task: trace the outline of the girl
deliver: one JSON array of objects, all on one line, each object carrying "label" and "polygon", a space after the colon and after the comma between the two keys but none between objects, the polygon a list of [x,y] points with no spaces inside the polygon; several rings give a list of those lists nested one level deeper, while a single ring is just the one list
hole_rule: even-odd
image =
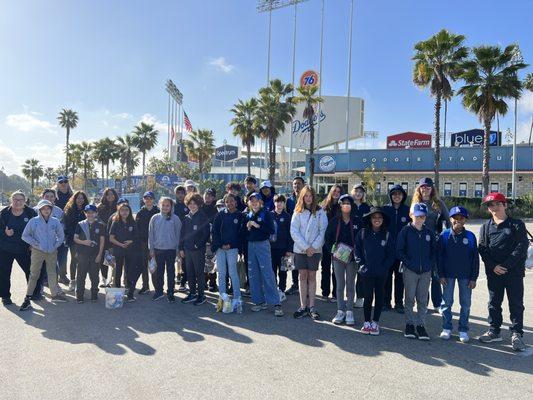
[{"label": "girl", "polygon": [[294,261],[295,267],[299,272],[300,302],[300,307],[294,314],[294,318],[301,318],[308,315],[315,320],[319,319],[319,315],[315,308],[316,278],[316,273],[321,256],[322,248],[324,244],[325,234],[328,223],[326,213],[318,206],[317,201],[316,194],[313,188],[309,186],[305,186],[302,190],[298,199],[292,218],[290,231],[294,244]]},{"label": "girl", "polygon": [[[101,198],[100,203],[97,208],[97,214],[98,218],[102,224],[107,225],[110,218],[116,211],[117,207],[118,195],[114,188],[106,188],[103,193]],[[110,287],[110,282],[108,278],[108,266],[102,264],[101,262],[100,266],[100,270],[102,275],[102,283],[99,287]],[[107,230],[105,230],[105,249],[110,249],[109,236]]]},{"label": "girl", "polygon": [[118,288],[121,287],[122,270],[125,269],[128,289],[127,301],[135,301],[134,292],[136,279],[132,279],[137,275],[136,272],[139,262],[137,258],[140,248],[137,229],[130,206],[125,203],[123,203],[118,206],[117,212],[113,218],[110,230],[110,241],[113,246],[113,253],[116,263],[114,281],[114,286]]},{"label": "girl", "polygon": [[[321,280],[321,286],[322,296],[326,299],[328,299],[330,292],[332,295],[331,302],[336,302],[336,280],[334,271],[332,271],[331,247],[326,245],[323,246],[321,265],[322,269]],[[321,206],[326,213],[328,220],[328,226],[332,219],[337,216],[340,211],[339,200],[342,193],[342,187],[337,184],[332,186],[327,196]],[[333,286],[331,291],[331,280]]]},{"label": "girl", "polygon": [[246,214],[244,222],[247,234],[248,246],[248,274],[252,300],[254,304],[251,308],[252,312],[257,312],[267,308],[268,305],[274,305],[274,315],[281,318],[284,314],[281,306],[280,299],[276,285],[276,280],[272,269],[271,252],[269,238],[274,232],[274,223],[271,214],[263,207],[262,196],[258,193],[252,193],[248,198],[248,206],[251,211]]},{"label": "girl", "polygon": [[179,243],[182,225],[179,216],[173,213],[174,205],[174,201],[167,197],[162,197],[159,202],[160,211],[151,217],[148,228],[148,246],[150,257],[155,258],[157,266],[156,272],[153,277],[153,282],[155,289],[153,297],[154,302],[164,297],[163,291],[165,268],[167,273],[167,298],[170,303],[175,302],[174,290],[175,284],[175,261]]},{"label": "girl", "polygon": [[[378,323],[383,306],[385,282],[390,268],[395,258],[395,253],[394,242],[386,228],[388,224],[388,218],[380,207],[372,207],[369,213],[365,214],[364,219],[365,227],[361,229],[357,235],[355,249],[356,259],[360,269],[360,273],[363,278],[364,298],[364,313],[365,321],[361,331],[364,334],[379,335],[380,331]],[[375,297],[375,303],[373,319],[371,318],[374,295]]]},{"label": "girl", "polygon": [[[427,214],[424,226],[431,230],[437,239],[443,229],[443,223],[447,229],[450,228],[449,215],[448,209],[444,203],[439,197],[437,191],[435,190],[433,181],[430,177],[425,177],[420,180],[413,196],[410,208],[412,212],[415,203],[425,204],[427,208]],[[431,284],[431,299],[435,311],[440,313],[440,309],[442,300],[442,289],[437,274],[433,272]]]},{"label": "girl", "polygon": [[[351,193],[354,201],[354,206],[352,210],[352,218],[358,231],[362,228],[364,224],[363,220],[363,216],[370,211],[370,205],[365,202],[366,191],[365,187],[361,184],[354,186]],[[364,303],[364,293],[362,284],[362,280],[359,274],[357,274],[356,279],[356,299],[354,307],[358,308],[362,308]]]},{"label": "girl", "polygon": [[74,241],[74,236],[76,228],[79,222],[83,221],[85,218],[84,209],[89,203],[87,196],[83,191],[77,191],[70,198],[67,203],[64,210],[64,219],[65,239],[66,243],[70,250],[70,255],[71,259],[70,264],[70,278],[69,291],[74,291],[76,287],[76,280],[77,258],[76,252],[77,246]]},{"label": "girl", "polygon": [[293,242],[290,233],[290,226],[291,216],[285,211],[286,200],[283,195],[274,195],[274,201],[275,209],[271,213],[277,228],[273,239],[271,239],[271,254],[273,270],[275,276],[279,275],[279,281],[278,286],[282,300],[286,298],[285,294],[287,277],[287,271],[281,271],[281,264],[282,258],[291,255],[293,246]]},{"label": "girl", "polygon": [[160,212],[158,206],[154,204],[155,196],[152,191],[146,191],[143,196],[143,202],[144,204],[140,210],[135,214],[135,220],[138,229],[141,248],[142,259],[142,286],[138,293],[138,294],[142,295],[149,292],[149,280],[148,265],[150,257],[150,253],[148,244],[149,230],[149,224],[152,217]]}]

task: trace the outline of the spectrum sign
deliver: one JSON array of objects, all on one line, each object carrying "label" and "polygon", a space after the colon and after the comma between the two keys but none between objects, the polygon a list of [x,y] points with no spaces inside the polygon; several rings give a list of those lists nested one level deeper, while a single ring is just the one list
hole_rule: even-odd
[{"label": "spectrum sign", "polygon": [[387,149],[397,149],[420,148],[431,148],[432,144],[432,136],[428,134],[413,132],[405,132],[400,134],[392,135],[387,137]]}]

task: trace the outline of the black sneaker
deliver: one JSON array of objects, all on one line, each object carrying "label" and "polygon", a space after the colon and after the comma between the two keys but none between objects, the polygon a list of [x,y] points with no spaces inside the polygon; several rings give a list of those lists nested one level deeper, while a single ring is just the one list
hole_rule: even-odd
[{"label": "black sneaker", "polygon": [[306,308],[299,308],[295,313],[294,311],[293,317],[296,319],[300,319],[308,315],[309,314],[309,310]]},{"label": "black sneaker", "polygon": [[320,320],[320,316],[318,312],[316,311],[315,307],[311,307],[309,311],[309,315],[314,321]]},{"label": "black sneaker", "polygon": [[215,286],[209,286],[208,291],[213,293],[218,292],[218,288],[217,285],[213,285]]},{"label": "black sneaker", "polygon": [[299,291],[299,287],[295,285],[293,285],[284,293],[287,295],[293,295],[298,293]]},{"label": "black sneaker", "polygon": [[479,337],[479,341],[483,343],[499,342],[503,341],[500,333],[497,333],[491,330],[490,330],[486,332],[486,333]]},{"label": "black sneaker", "polygon": [[127,299],[126,297],[127,302],[135,302],[136,300],[136,299],[133,294],[128,294]]},{"label": "black sneaker", "polygon": [[206,297],[203,295],[199,295],[201,296],[198,296],[196,300],[195,300],[193,304],[196,306],[198,306],[204,304],[206,301]]},{"label": "black sneaker", "polygon": [[12,300],[10,299],[12,298],[7,297],[6,298],[2,298],[2,302],[4,306],[8,306],[13,304]]},{"label": "black sneaker", "polygon": [[418,339],[421,340],[427,341],[431,339],[430,338],[424,326],[417,326],[416,328]]},{"label": "black sneaker", "polygon": [[182,303],[186,304],[195,302],[197,299],[197,295],[195,294],[188,294],[185,298],[181,300],[181,304]]},{"label": "black sneaker", "polygon": [[156,301],[161,299],[165,296],[164,295],[163,293],[155,293],[152,298],[153,301]]},{"label": "black sneaker", "polygon": [[169,303],[174,303],[175,301],[175,296],[173,295],[169,296],[168,295],[167,299]]},{"label": "black sneaker", "polygon": [[250,298],[251,296],[251,294],[249,288],[246,288],[242,295],[244,297]]},{"label": "black sneaker", "polygon": [[396,304],[394,308],[396,312],[400,314],[404,314],[405,313],[405,309],[403,305],[401,304]]},{"label": "black sneaker", "polygon": [[180,284],[177,290],[179,291],[177,292],[183,292],[181,293],[187,292],[187,286],[186,288],[185,284]]},{"label": "black sneaker", "polygon": [[407,324],[405,328],[404,337],[412,339],[416,339],[417,337],[414,325],[410,324]]},{"label": "black sneaker", "polygon": [[138,292],[139,295],[143,295],[149,292],[149,288],[145,287],[142,287]]},{"label": "black sneaker", "polygon": [[69,285],[70,284],[70,280],[65,276],[63,276],[59,278],[58,283],[65,285]]},{"label": "black sneaker", "polygon": [[39,295],[35,295],[31,296],[31,300],[36,302],[41,301],[45,298],[44,297],[42,294],[37,294]]},{"label": "black sneaker", "polygon": [[20,308],[20,311],[25,311],[31,308],[31,304],[30,297],[26,296],[28,297],[25,297],[24,301]]}]

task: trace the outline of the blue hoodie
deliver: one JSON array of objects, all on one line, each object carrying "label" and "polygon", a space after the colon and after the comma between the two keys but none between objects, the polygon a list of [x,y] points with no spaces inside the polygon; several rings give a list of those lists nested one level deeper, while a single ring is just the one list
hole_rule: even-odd
[{"label": "blue hoodie", "polygon": [[364,227],[365,225],[363,220],[363,216],[369,212],[370,212],[370,206],[365,201],[358,206],[354,203],[352,205],[352,219],[356,227],[357,231],[358,231]]},{"label": "blue hoodie", "polygon": [[471,281],[476,281],[479,274],[479,255],[477,247],[477,241],[475,235],[470,231],[463,229],[462,233],[456,235],[451,228],[445,230],[440,234],[440,238],[438,242],[438,255],[437,259],[438,265],[438,273],[439,277],[448,278],[467,279]]},{"label": "blue hoodie", "polygon": [[[256,213],[252,211],[245,214],[244,226],[244,230],[247,235],[247,239],[249,242],[262,241],[269,240],[270,236],[275,232],[274,221],[270,212],[263,208]],[[259,228],[252,227],[250,231],[246,228],[246,224],[250,221],[254,221],[259,224]]]},{"label": "blue hoodie", "polygon": [[293,242],[292,238],[290,234],[290,229],[291,217],[289,213],[283,210],[279,215],[276,211],[272,211],[271,214],[277,227],[276,232],[276,240],[273,242],[271,242],[271,249],[283,250],[286,252],[292,252],[293,248]]},{"label": "blue hoodie", "polygon": [[[394,185],[389,191],[390,203],[383,207],[383,211],[389,218],[389,222],[388,229],[393,238],[396,240],[400,232],[410,221],[409,211],[409,207],[404,203],[406,199],[407,194],[401,185]],[[398,208],[395,207],[392,201],[392,192],[399,191],[403,194],[402,202]]]},{"label": "blue hoodie", "polygon": [[396,252],[397,259],[401,260],[404,267],[418,274],[432,271],[435,267],[436,255],[436,241],[434,233],[424,226],[420,231],[414,227],[412,223],[408,223],[400,232],[397,239]]},{"label": "blue hoodie", "polygon": [[215,216],[211,231],[212,235],[212,250],[214,254],[221,246],[229,244],[231,249],[232,248],[242,249],[243,243],[242,237],[245,215],[238,210],[230,214],[227,209],[224,209]]},{"label": "blue hoodie", "polygon": [[387,276],[389,270],[396,257],[394,241],[391,234],[387,234],[387,229],[382,229],[376,232],[371,228],[360,229],[356,237],[355,254],[355,258],[359,265],[364,265],[363,271],[360,272],[364,275],[367,275],[379,277],[383,277]]},{"label": "blue hoodie", "polygon": [[[275,207],[273,199],[275,194],[276,194],[275,189],[273,185],[269,186],[265,185],[266,182],[270,183],[269,181],[265,181],[261,186],[260,190],[259,191],[261,198],[262,199],[264,208],[268,211],[273,211]],[[270,194],[268,197],[264,195],[261,189],[264,187],[269,187],[270,189]]]}]

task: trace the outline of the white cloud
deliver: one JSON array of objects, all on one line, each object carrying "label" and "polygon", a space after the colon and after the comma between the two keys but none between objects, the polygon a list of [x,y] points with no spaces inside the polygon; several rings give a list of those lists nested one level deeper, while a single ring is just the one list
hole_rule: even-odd
[{"label": "white cloud", "polygon": [[133,118],[134,117],[130,114],[125,112],[123,113],[119,113],[114,115],[114,117],[120,119],[129,120]]},{"label": "white cloud", "polygon": [[143,122],[149,124],[153,124],[155,129],[158,130],[160,135],[167,134],[168,124],[158,120],[156,116],[148,113],[143,115],[142,115],[141,119],[137,122],[139,123]]},{"label": "white cloud", "polygon": [[209,65],[215,67],[219,70],[225,73],[230,73],[234,70],[235,66],[231,64],[230,64],[226,61],[225,57],[217,57],[219,58],[211,59],[208,63]]},{"label": "white cloud", "polygon": [[518,111],[521,115],[525,114],[529,115],[533,113],[533,92],[529,91],[524,91],[522,97],[519,99],[518,104]]},{"label": "white cloud", "polygon": [[15,114],[7,115],[5,119],[5,123],[9,126],[21,131],[25,132],[29,132],[41,129],[51,133],[56,133],[57,126],[53,124],[48,121],[40,119],[26,112],[22,114]]}]

